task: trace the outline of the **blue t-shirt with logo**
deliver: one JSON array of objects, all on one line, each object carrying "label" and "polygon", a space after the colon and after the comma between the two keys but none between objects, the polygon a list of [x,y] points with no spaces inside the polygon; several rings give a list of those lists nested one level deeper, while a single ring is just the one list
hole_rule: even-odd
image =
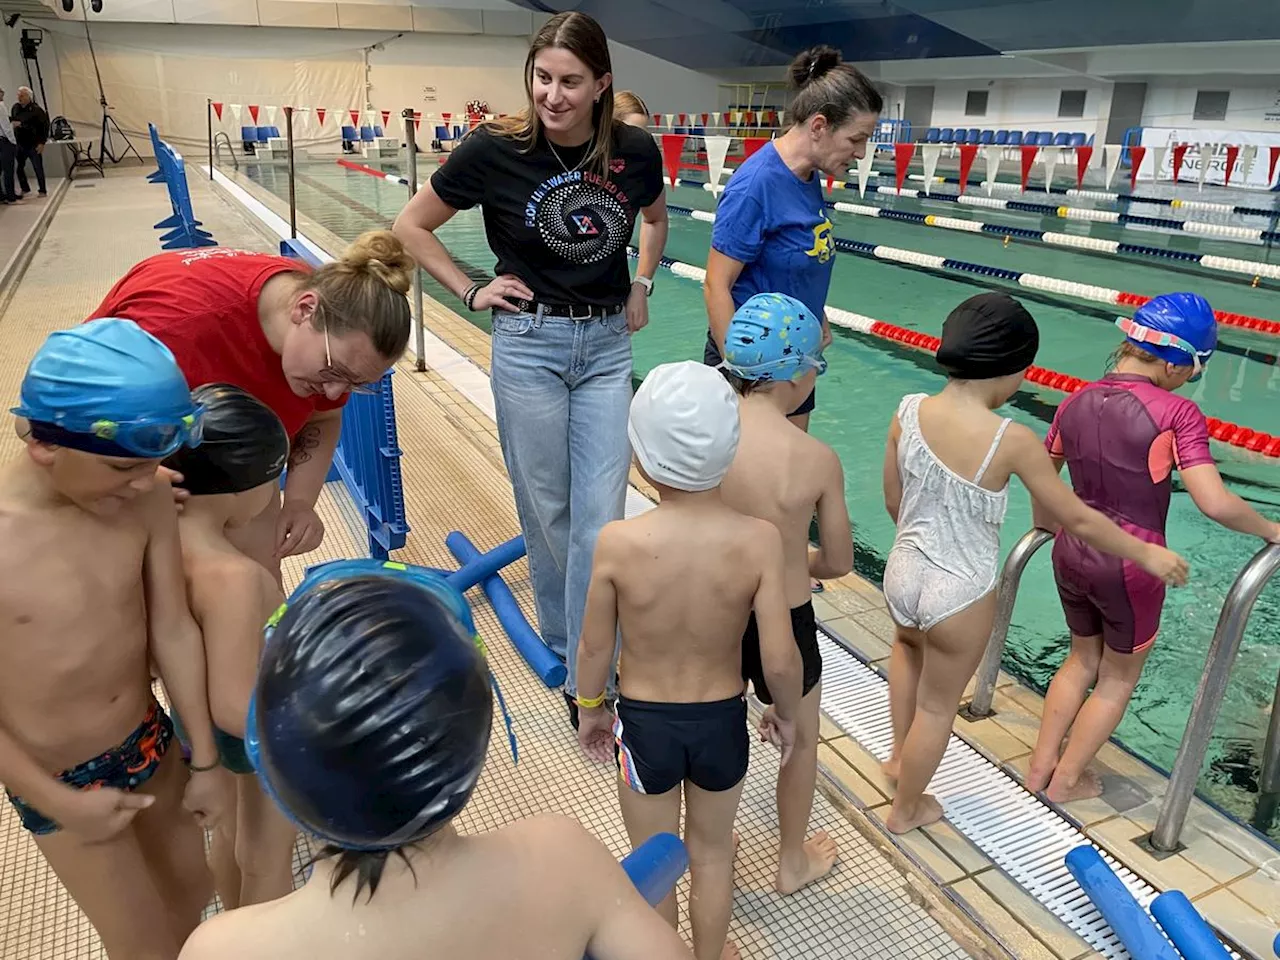
[{"label": "blue t-shirt with logo", "polygon": [[835,250],[832,225],[825,207],[821,181],[817,172],[804,182],[789,169],[770,142],[743,163],[730,178],[717,209],[712,238],[712,248],[745,265],[731,292],[736,308],[755,294],[773,292],[786,294],[803,302],[818,318],[822,318],[834,264]]}]

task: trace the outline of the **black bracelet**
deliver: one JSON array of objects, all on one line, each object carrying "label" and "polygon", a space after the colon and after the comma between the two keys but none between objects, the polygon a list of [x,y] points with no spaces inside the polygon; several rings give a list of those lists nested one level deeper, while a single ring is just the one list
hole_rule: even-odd
[{"label": "black bracelet", "polygon": [[212,765],[206,766],[200,766],[196,765],[190,760],[187,761],[188,768],[191,773],[207,772],[218,769],[221,765],[221,760],[217,759]]},{"label": "black bracelet", "polygon": [[474,302],[477,295],[484,285],[480,283],[475,283],[462,295],[462,301],[469,311],[475,311]]}]

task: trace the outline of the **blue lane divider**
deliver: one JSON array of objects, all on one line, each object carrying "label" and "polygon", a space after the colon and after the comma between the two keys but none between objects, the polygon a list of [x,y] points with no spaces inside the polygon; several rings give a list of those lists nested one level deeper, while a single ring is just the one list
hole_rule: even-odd
[{"label": "blue lane divider", "polygon": [[153,182],[164,182],[168,189],[172,212],[170,216],[156,223],[154,228],[168,231],[160,236],[162,250],[184,249],[216,245],[216,241],[208,231],[200,229],[203,224],[194,217],[183,157],[160,137],[153,124],[149,126],[158,169],[147,178]]},{"label": "blue lane divider", "polygon": [[[499,621],[514,646],[535,674],[549,689],[563,686],[567,677],[567,667],[546,645],[529,623],[511,591],[497,571],[490,573],[479,582]],[[476,571],[482,571],[498,559],[507,558],[507,564],[525,554],[523,538],[519,538],[519,552],[515,553],[514,541],[507,542],[494,551],[502,551],[499,557],[488,560],[463,533],[455,531],[448,535],[445,542],[448,550],[462,566],[457,573],[467,572],[468,578]]]},{"label": "blue lane divider", "polygon": [[1134,960],[1182,960],[1175,949],[1093,846],[1084,844],[1070,851],[1065,858],[1066,866],[1090,900],[1110,925]]},{"label": "blue lane divider", "polygon": [[[391,379],[392,371],[388,370],[379,381],[375,393],[351,394],[343,410],[341,435],[327,481],[342,480],[362,518],[367,531],[369,552],[375,558],[386,560],[390,551],[403,547],[410,527],[407,521],[401,473],[394,398]],[[321,261],[307,246],[295,240],[281,241],[280,253],[319,268]]]},{"label": "blue lane divider", "polygon": [[1208,923],[1204,920],[1182,891],[1171,890],[1158,895],[1151,905],[1151,913],[1186,960],[1231,960],[1230,955]]}]

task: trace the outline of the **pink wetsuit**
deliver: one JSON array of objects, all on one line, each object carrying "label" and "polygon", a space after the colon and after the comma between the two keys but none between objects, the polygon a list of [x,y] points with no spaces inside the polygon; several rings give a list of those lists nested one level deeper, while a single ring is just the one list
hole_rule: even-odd
[{"label": "pink wetsuit", "polygon": [[[1112,373],[1072,394],[1059,406],[1045,443],[1051,455],[1066,461],[1076,495],[1140,540],[1164,545],[1173,471],[1214,462],[1209,450],[1206,418],[1194,402],[1164,390],[1142,375]],[[1094,549],[1063,530],[1054,544],[1053,561],[1056,582],[1069,629],[1076,636],[1102,636],[1107,646],[1121,654],[1143,650],[1156,639],[1165,593],[1164,583],[1132,563]]]}]

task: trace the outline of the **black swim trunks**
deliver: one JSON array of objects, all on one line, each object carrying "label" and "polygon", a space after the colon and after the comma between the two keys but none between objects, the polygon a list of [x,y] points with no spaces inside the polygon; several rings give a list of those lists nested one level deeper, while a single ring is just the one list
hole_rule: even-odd
[{"label": "black swim trunks", "polygon": [[719,792],[733,788],[744,778],[748,767],[749,745],[746,698],[740,695],[722,701],[691,703],[657,703],[618,698],[614,727],[615,754],[621,778],[635,792],[660,796],[687,780],[704,791]]},{"label": "black swim trunks", "polygon": [[[803,694],[807,695],[822,678],[822,661],[817,642],[816,619],[812,601],[791,610],[791,620],[794,637],[801,654],[803,667]],[[753,612],[750,618],[743,638],[742,649],[742,674],[744,679],[752,683],[757,697],[765,704],[772,704],[773,700],[764,678],[756,619]]]}]

